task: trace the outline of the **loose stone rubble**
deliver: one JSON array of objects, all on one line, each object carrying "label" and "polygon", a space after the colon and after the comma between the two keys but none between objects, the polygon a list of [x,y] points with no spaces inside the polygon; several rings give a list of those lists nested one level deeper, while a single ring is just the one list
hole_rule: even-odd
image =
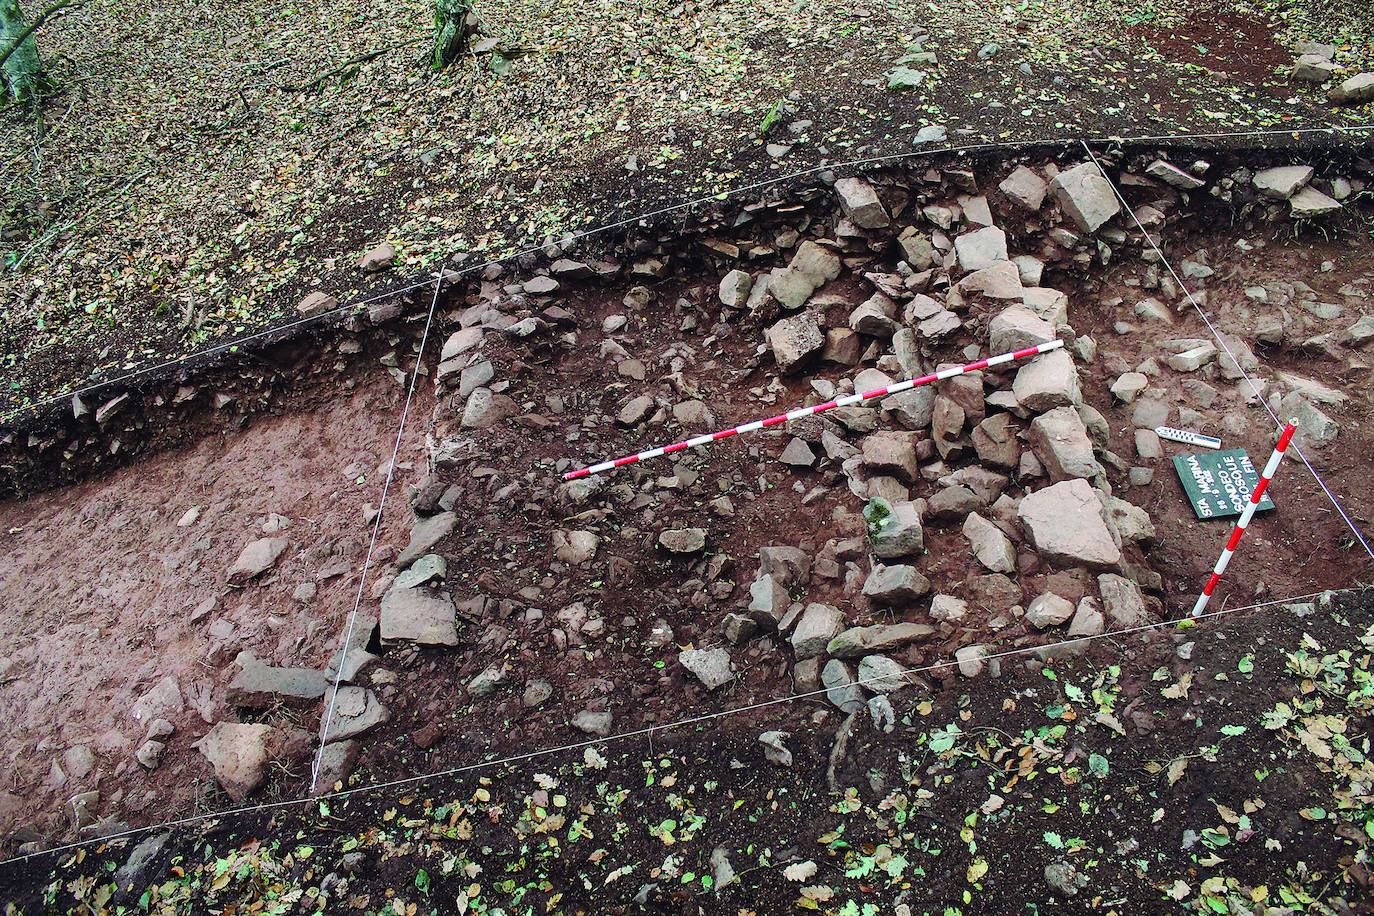
[{"label": "loose stone rubble", "polygon": [[[1170,583],[1151,558],[1160,533],[1132,493],[1170,471],[1155,425],[1251,424],[1258,409],[1241,374],[1256,375],[1265,400],[1301,421],[1300,445],[1320,450],[1340,436],[1341,394],[1313,379],[1266,371],[1257,353],[1282,344],[1346,353],[1374,341],[1374,325],[1296,284],[1250,291],[1234,337],[1190,337],[1191,307],[1094,162],[1070,159],[841,178],[792,204],[757,204],[683,249],[646,235],[619,261],[585,257],[558,239],[511,270],[489,267],[438,314],[442,344],[432,371],[433,405],[420,458],[398,467],[408,525],[375,555],[350,644],[312,668],[239,654],[198,749],[231,799],[257,791],[273,767],[320,752],[318,786],[346,785],[377,735],[397,733],[424,750],[445,738],[443,703],[426,701],[418,681],[441,667],[461,686],[459,702],[496,717],[546,716],[571,735],[605,737],[619,728],[675,718],[682,706],[787,689],[813,693],[830,722],[868,709],[882,722],[886,694],[931,687],[906,669],[953,658],[959,677],[995,676],[1008,663],[997,651],[1142,625],[1162,618]],[[1165,236],[1188,200],[1221,201],[1254,220],[1336,220],[1367,183],[1299,162],[1227,170],[1154,152],[1107,164],[1148,230]],[[715,445],[633,465],[614,475],[560,482],[573,464],[616,455],[1058,338],[1065,347],[1023,362],[990,367]],[[288,526],[248,541],[222,575],[238,595],[292,574],[300,551]],[[139,700],[137,764],[158,768],[183,702],[176,678]],[[1069,278],[1125,262],[1133,269],[1131,298],[1091,304]],[[1176,257],[1192,294],[1204,298],[1222,283],[1205,252]],[[1137,333],[1157,337],[1151,358],[1126,360],[1116,342]],[[109,401],[84,422],[116,425],[132,404]],[[775,764],[791,765],[783,732],[761,736]],[[1108,311],[1119,319],[1088,335],[1085,310]],[[362,260],[367,271],[391,264],[381,248]],[[300,304],[301,313],[333,307],[316,293]],[[1304,58],[1296,68],[1314,81],[1325,68]],[[304,723],[308,731],[271,717],[287,709]],[[575,374],[566,384],[538,387],[564,369]],[[391,343],[391,368],[406,351],[399,336]]]}]

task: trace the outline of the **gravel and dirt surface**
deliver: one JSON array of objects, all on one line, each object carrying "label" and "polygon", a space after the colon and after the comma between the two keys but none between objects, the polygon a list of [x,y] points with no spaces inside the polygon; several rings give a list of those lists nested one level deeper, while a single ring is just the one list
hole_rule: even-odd
[{"label": "gravel and dirt surface", "polygon": [[[1276,905],[1359,898],[1368,875],[1368,612],[1361,598],[1286,600],[1368,581],[1367,556],[1301,464],[1286,464],[1212,606],[1273,605],[1175,629],[1211,566],[1230,525],[1193,519],[1168,459],[1188,450],[1150,437],[1162,423],[1215,434],[1262,463],[1274,426],[1130,219],[1105,212],[1111,187],[1070,180],[1092,164],[1069,157],[960,160],[809,188],[703,218],[688,233],[633,236],[613,262],[554,247],[518,268],[445,288],[367,579],[359,578],[428,302],[339,329],[309,352],[244,354],[262,389],[178,378],[89,405],[92,414],[7,441],[5,479],[24,497],[0,504],[5,783],[0,790],[9,853],[89,837],[83,853],[0,865],[25,910],[110,903],[107,876],[133,844],[102,847],[97,837],[138,824],[306,795],[323,713],[333,705],[321,790],[351,790],[653,726],[653,742],[486,773],[490,785],[424,782],[314,801],[275,815],[226,814],[153,853],[132,897],[172,912],[189,899],[286,911],[346,900],[357,909],[626,908],[640,892],[659,910],[719,909],[729,860],[759,912],[793,906],[849,914],[870,906],[1011,911],[1033,886],[1043,907],[1143,911],[1166,898],[1215,911],[1231,895]],[[1296,166],[1291,155],[1135,150],[1105,164],[1272,407],[1302,417],[1304,450],[1359,528],[1368,529],[1370,263],[1367,159],[1337,147]],[[559,474],[592,462],[1020,346],[1026,337],[1066,341],[1056,354],[944,382],[921,395],[843,411],[567,485]],[[1037,646],[1106,633],[1087,657],[1044,675]],[[341,688],[331,701],[332,665],[359,588],[363,598]],[[864,690],[854,679],[932,665],[905,690]],[[784,730],[793,768],[761,763],[760,733]],[[831,692],[675,729],[661,727],[821,688]],[[1054,794],[1015,796],[1037,779],[1053,780]],[[559,835],[536,855],[529,836]],[[1159,624],[1149,637],[1109,634]]]},{"label": "gravel and dirt surface", "polygon": [[[552,4],[507,0],[478,4],[488,41],[479,54],[435,75],[424,64],[431,8],[425,0],[378,3],[257,4],[250,16],[211,0],[167,4],[94,0],[43,27],[39,40],[62,90],[46,102],[40,122],[12,107],[0,113],[0,249],[6,265],[0,279],[0,408],[8,412],[85,382],[195,351],[292,319],[306,294],[323,291],[341,302],[395,283],[356,269],[360,255],[386,243],[396,251],[391,276],[405,282],[442,263],[469,263],[665,205],[839,160],[916,152],[922,146],[1112,135],[1144,135],[1369,124],[1369,106],[1331,106],[1325,89],[1374,65],[1369,7],[1358,0],[1045,2],[997,5],[975,0],[868,4],[735,2]],[[1290,80],[1303,41],[1327,45],[1335,66],[1326,86]]]},{"label": "gravel and dirt surface", "polygon": [[849,915],[889,913],[1369,912],[1368,850],[1374,834],[1369,795],[1374,621],[1367,592],[1222,616],[1198,627],[1095,642],[1083,653],[1006,660],[1004,678],[950,681],[933,693],[897,693],[891,731],[864,730],[838,770],[839,792],[826,789],[829,751],[814,732],[771,713],[771,722],[794,730],[781,738],[784,757],[735,724],[581,748],[516,767],[505,766],[149,833],[0,867],[0,895],[12,912],[307,912],[430,913],[822,912]]}]

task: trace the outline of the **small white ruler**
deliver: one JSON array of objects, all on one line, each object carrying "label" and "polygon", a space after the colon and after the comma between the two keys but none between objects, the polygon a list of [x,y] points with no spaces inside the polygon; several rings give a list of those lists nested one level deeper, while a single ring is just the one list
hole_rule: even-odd
[{"label": "small white ruler", "polygon": [[1155,427],[1156,434],[1161,438],[1174,441],[1189,445],[1214,449],[1219,449],[1221,445],[1221,439],[1200,434],[1195,432],[1164,426]]}]

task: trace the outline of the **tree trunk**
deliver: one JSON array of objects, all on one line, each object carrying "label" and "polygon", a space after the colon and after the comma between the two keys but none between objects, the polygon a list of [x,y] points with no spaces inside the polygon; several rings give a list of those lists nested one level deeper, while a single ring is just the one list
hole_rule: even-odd
[{"label": "tree trunk", "polygon": [[[9,55],[0,71],[0,75],[11,98],[16,101],[36,96],[40,87],[41,77],[41,65],[36,42],[32,34],[28,34]],[[18,0],[0,0],[0,54],[10,49],[16,40],[28,30],[28,23]]]},{"label": "tree trunk", "polygon": [[472,28],[470,20],[472,5],[470,0],[434,0],[435,31],[432,67],[435,71],[443,69],[467,52]]}]

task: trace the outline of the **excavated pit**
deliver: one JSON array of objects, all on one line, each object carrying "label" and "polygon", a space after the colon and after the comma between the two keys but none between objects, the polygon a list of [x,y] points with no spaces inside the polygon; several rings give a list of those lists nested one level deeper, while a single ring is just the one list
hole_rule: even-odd
[{"label": "excavated pit", "polygon": [[[782,727],[812,745],[829,745],[844,706],[864,699],[842,680],[868,655],[911,666],[994,651],[1182,615],[1211,568],[1230,523],[1195,521],[1168,458],[1189,450],[1136,433],[1162,423],[1211,433],[1263,463],[1274,426],[1216,354],[1189,372],[1168,367],[1175,340],[1212,338],[1123,213],[1087,234],[1050,190],[1033,209],[1024,166],[1044,180],[1080,160],[1033,157],[944,162],[840,186],[801,188],[595,252],[559,249],[444,290],[367,578],[320,787],[363,785],[818,689],[828,658],[832,698],[767,708],[708,726],[746,732]],[[10,852],[137,823],[307,792],[334,659],[350,619],[428,302],[424,291],[320,333],[97,396],[84,416],[52,410],[4,434],[6,502],[0,503],[0,712],[6,768],[0,822]],[[1283,409],[1302,409],[1307,454],[1361,529],[1371,508],[1364,466],[1370,445],[1364,320],[1374,292],[1363,159],[1328,150],[1311,185],[1345,201],[1339,215],[1295,228],[1287,202],[1257,196],[1248,175],[1275,157],[1217,152],[1187,200],[1143,150],[1109,165],[1219,327],[1255,353],[1249,369]],[[1272,490],[1278,509],[1257,519],[1215,600],[1218,607],[1351,585],[1368,577],[1364,553],[1306,469],[1292,460]],[[1013,393],[1019,363],[944,382],[919,397],[827,414],[569,485],[559,479],[569,469],[824,400],[887,375],[895,379],[991,355],[1041,326],[1006,309],[1024,304],[1062,340],[1080,397],[1049,385],[1028,408]],[[1017,502],[1051,486],[1082,490],[1120,557],[1083,563],[1030,538]],[[922,516],[923,549],[891,556],[876,582],[862,511],[872,495]],[[261,748],[273,766],[213,769],[206,758],[222,746]],[[1144,369],[1143,390],[1128,403],[1112,392],[1123,376]],[[1065,599],[1072,621],[1040,619],[1045,592]],[[962,674],[942,669],[912,689],[950,691]],[[957,242],[990,222],[1007,233],[1005,256],[991,233]],[[786,373],[777,364],[790,344],[810,351]],[[257,541],[265,562],[243,566],[242,550]],[[905,625],[828,640],[852,627]],[[1176,151],[1171,158],[1187,171],[1195,151]]]}]

